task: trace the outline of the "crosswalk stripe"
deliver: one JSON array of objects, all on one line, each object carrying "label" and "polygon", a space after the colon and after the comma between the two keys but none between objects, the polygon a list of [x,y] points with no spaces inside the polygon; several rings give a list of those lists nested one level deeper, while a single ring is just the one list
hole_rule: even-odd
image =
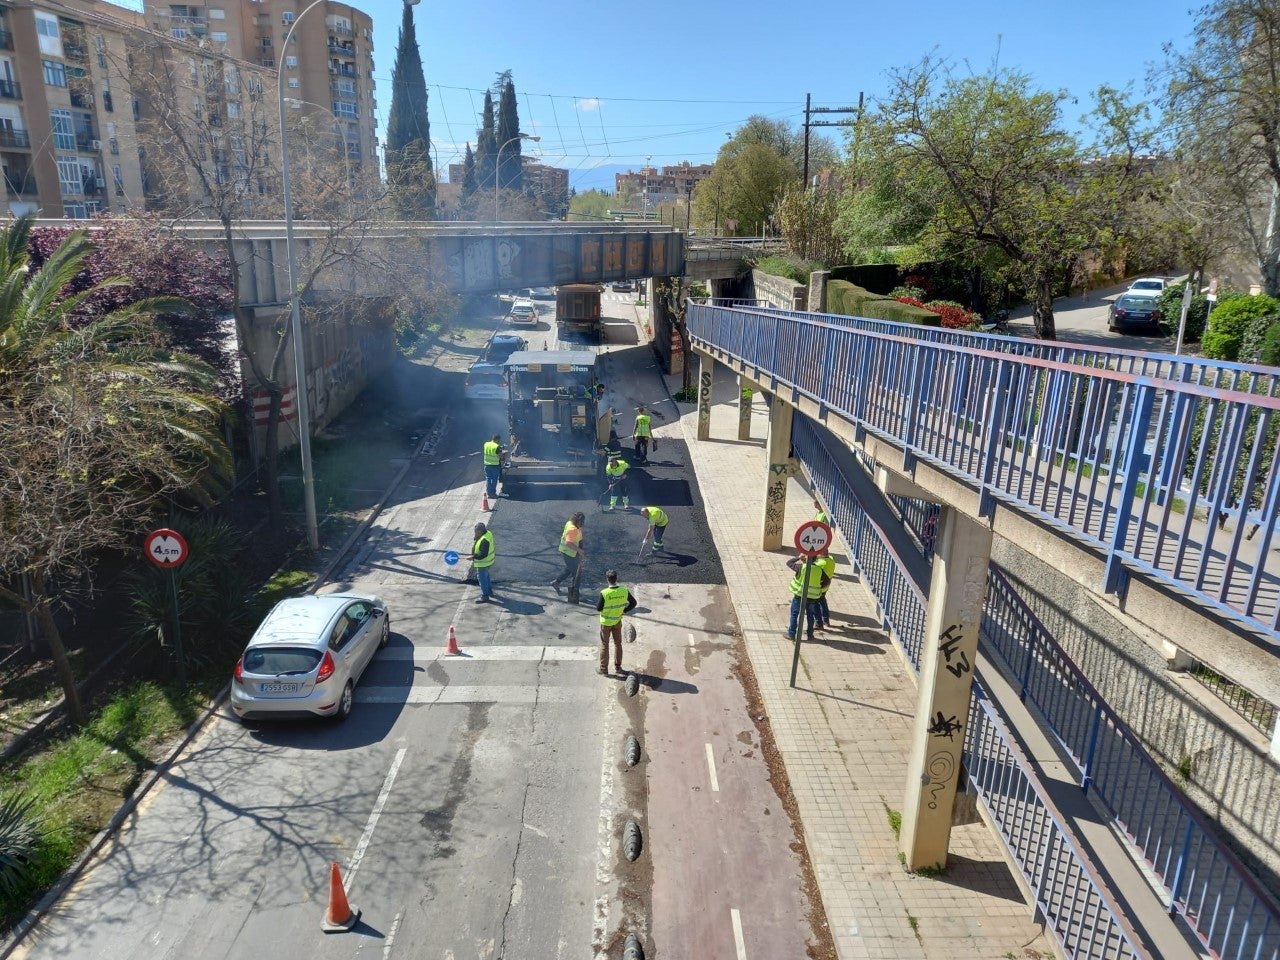
[{"label": "crosswalk stripe", "polygon": [[550,703],[588,703],[593,701],[599,691],[587,686],[573,687],[537,687],[528,684],[507,686],[489,685],[465,685],[451,684],[446,686],[380,687],[356,688],[356,703],[374,704],[450,705],[485,702],[515,704]]},{"label": "crosswalk stripe", "polygon": [[443,646],[427,648],[420,646],[410,648],[391,646],[379,652],[375,659],[385,661],[405,661],[426,662],[441,660],[462,663],[467,661],[548,662],[589,662],[598,657],[598,648],[594,646],[546,646],[542,645],[516,646],[464,646],[461,655],[449,655]]}]

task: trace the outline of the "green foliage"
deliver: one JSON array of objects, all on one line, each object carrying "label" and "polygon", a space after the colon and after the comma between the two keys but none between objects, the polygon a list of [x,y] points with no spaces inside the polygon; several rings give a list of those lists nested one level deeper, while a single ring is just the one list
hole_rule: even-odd
[{"label": "green foliage", "polygon": [[258,593],[258,609],[263,615],[282,599],[300,595],[310,583],[314,575],[306,570],[283,570],[277,572]]},{"label": "green foliage", "polygon": [[600,190],[593,189],[575,194],[569,200],[569,220],[599,221],[612,221],[608,211],[617,204],[614,195]]},{"label": "green foliage", "polygon": [[[1242,504],[1246,476],[1258,437],[1261,409],[1255,406],[1250,408],[1244,424],[1239,454],[1233,466],[1230,490],[1225,500],[1227,507],[1254,509],[1260,507],[1265,493],[1265,480],[1270,474],[1280,433],[1280,417],[1271,417],[1263,434],[1256,475],[1250,491],[1247,504]],[[1238,409],[1235,404],[1223,403],[1218,406],[1211,421],[1207,421],[1209,402],[1201,400],[1196,407],[1189,449],[1193,451],[1200,449],[1205,429],[1210,431],[1206,450],[1213,451],[1221,440],[1236,428],[1235,417]],[[1236,392],[1265,394],[1266,382],[1244,374],[1235,386]],[[1208,496],[1217,480],[1217,471],[1206,469],[1201,476],[1199,494],[1203,497]],[[1195,459],[1193,455],[1188,458],[1184,473],[1188,481],[1194,478]],[[1207,353],[1213,333],[1205,336],[1204,348]]]},{"label": "green foliage", "polygon": [[902,818],[900,811],[892,809],[885,805],[886,813],[889,825],[896,839],[900,837]]},{"label": "green foliage", "polygon": [[[1208,316],[1209,301],[1206,296],[1197,293],[1193,295],[1188,312],[1183,342],[1190,343],[1199,342],[1203,336]],[[1180,320],[1182,296],[1187,280],[1167,287],[1159,298],[1160,311],[1170,329],[1176,332]]]},{"label": "green foliage", "polygon": [[494,103],[491,91],[486,91],[483,104],[481,125],[477,132],[475,155],[475,175],[479,190],[483,191],[486,184],[492,185],[494,181],[498,146]]},{"label": "green foliage", "polygon": [[1237,294],[1223,299],[1214,309],[1208,318],[1208,333],[1203,336],[1203,352],[1207,357],[1234,361],[1238,359],[1251,360],[1251,356],[1242,354],[1242,347],[1248,337],[1252,348],[1258,348],[1267,327],[1280,316],[1280,300],[1267,296],[1255,296],[1244,294]]},{"label": "green foliage", "polygon": [[1266,327],[1262,337],[1259,353],[1259,363],[1271,366],[1280,366],[1280,322],[1273,322]]},{"label": "green foliage", "polygon": [[392,94],[387,127],[385,157],[388,181],[392,186],[401,215],[410,220],[428,219],[434,207],[436,188],[436,173],[432,167],[430,152],[430,128],[428,112],[428,95],[411,5],[405,4],[391,80]]},{"label": "green foliage", "polygon": [[713,231],[718,220],[720,234],[728,235],[757,235],[761,225],[768,223],[785,191],[799,180],[800,170],[795,158],[796,145],[803,140],[784,122],[753,115],[721,148],[710,176],[700,183],[694,195],[694,217],[699,228]]},{"label": "green foliage", "polygon": [[773,254],[756,260],[754,264],[754,268],[771,275],[788,278],[798,283],[808,284],[811,272],[822,267],[793,254]]},{"label": "green foliage", "polygon": [[519,120],[516,93],[508,71],[500,79],[500,97],[495,138],[495,149],[500,155],[501,171],[499,176],[501,188],[519,191],[523,188],[522,168],[521,164],[522,142],[519,138]]},{"label": "green foliage", "polygon": [[775,208],[776,221],[790,248],[806,258],[825,263],[834,263],[840,258],[841,241],[835,230],[836,219],[839,212],[839,195],[835,190],[819,188],[805,189],[803,185],[796,184],[786,190]]},{"label": "green foliage", "polygon": [[929,326],[941,326],[942,319],[939,315],[926,309],[900,302],[894,298],[876,295],[845,281],[829,281],[827,287],[827,309],[829,313]]},{"label": "green foliage", "polygon": [[35,799],[15,793],[0,798],[0,895],[10,899],[20,893],[30,878],[37,855],[40,837],[39,825],[32,813]]}]

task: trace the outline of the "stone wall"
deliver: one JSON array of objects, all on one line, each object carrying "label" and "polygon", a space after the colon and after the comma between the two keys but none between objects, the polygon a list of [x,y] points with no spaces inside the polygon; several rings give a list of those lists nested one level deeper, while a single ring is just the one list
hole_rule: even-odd
[{"label": "stone wall", "polygon": [[993,544],[992,558],[1004,571],[1012,585],[1106,701],[1127,723],[1168,775],[1209,818],[1219,824],[1223,836],[1273,893],[1280,893],[1280,769],[1268,756],[1268,741],[1188,675],[1169,671],[1156,638],[1144,635],[1142,626],[1127,622],[1088,588],[1066,578],[1027,550],[999,536]]},{"label": "stone wall", "polygon": [[758,270],[752,270],[751,277],[753,290],[750,296],[755,299],[762,300],[777,308],[790,310],[805,311],[807,302],[807,287],[788,278],[775,276]]}]

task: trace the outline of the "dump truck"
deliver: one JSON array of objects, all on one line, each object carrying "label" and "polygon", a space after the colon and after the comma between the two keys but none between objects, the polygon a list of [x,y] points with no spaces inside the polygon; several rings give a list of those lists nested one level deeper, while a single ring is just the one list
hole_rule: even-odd
[{"label": "dump truck", "polygon": [[556,297],[556,319],[560,335],[569,332],[581,333],[589,338],[599,339],[601,331],[601,287],[597,284],[567,284],[558,287]]},{"label": "dump truck", "polygon": [[507,457],[503,466],[503,486],[508,489],[529,482],[589,482],[601,474],[611,424],[608,410],[599,412],[596,399],[597,357],[592,351],[531,350],[514,352],[506,361],[510,437]]}]

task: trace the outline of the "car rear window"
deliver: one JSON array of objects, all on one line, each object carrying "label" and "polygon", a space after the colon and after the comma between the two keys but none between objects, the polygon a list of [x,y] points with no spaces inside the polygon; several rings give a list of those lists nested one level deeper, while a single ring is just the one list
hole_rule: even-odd
[{"label": "car rear window", "polygon": [[473,366],[469,372],[467,379],[471,385],[487,384],[500,384],[503,379],[503,368],[496,366],[489,366],[477,367]]},{"label": "car rear window", "polygon": [[1132,284],[1131,289],[1140,290],[1158,290],[1162,289],[1163,285],[1160,281],[1137,281]]},{"label": "car rear window", "polygon": [[263,675],[281,675],[304,674],[314,669],[321,658],[321,654],[318,650],[310,648],[272,647],[248,649],[243,656],[244,670],[249,673]]},{"label": "car rear window", "polygon": [[532,305],[518,303],[513,306],[512,313],[516,315],[526,316],[531,314],[533,311]]},{"label": "car rear window", "polygon": [[1143,296],[1127,296],[1121,298],[1119,304],[1126,309],[1143,310],[1148,310],[1156,308],[1157,302],[1155,298]]}]

